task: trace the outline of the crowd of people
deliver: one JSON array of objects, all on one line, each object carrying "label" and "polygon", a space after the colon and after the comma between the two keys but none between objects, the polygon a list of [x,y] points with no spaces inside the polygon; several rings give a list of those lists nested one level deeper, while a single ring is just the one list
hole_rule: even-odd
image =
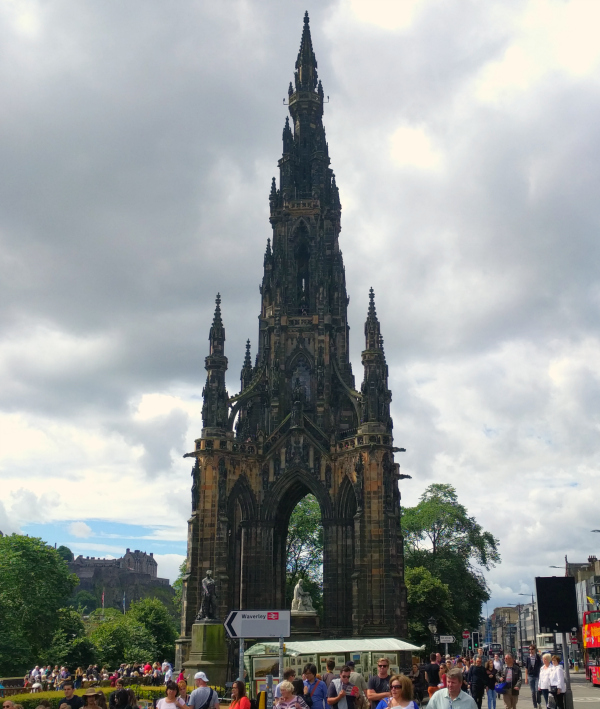
[{"label": "crowd of people", "polygon": [[[522,668],[517,664],[511,654],[507,654],[503,657],[496,653],[493,658],[485,658],[481,649],[473,658],[459,656],[453,659],[448,655],[444,658],[438,653],[432,653],[428,664],[423,667],[414,664],[410,674],[415,696],[420,703],[426,695],[431,700],[439,690],[448,689],[448,680],[451,670],[457,669],[462,673],[461,690],[472,697],[476,705],[477,709],[481,709],[484,697],[487,697],[487,709],[496,709],[498,698],[501,696],[506,709],[516,709],[523,684],[530,687],[533,709],[542,709],[542,697],[546,707],[564,709],[564,696],[566,689],[564,670],[557,655],[552,656],[548,653],[540,656],[535,645],[531,645]],[[435,707],[437,702],[430,706]]]},{"label": "crowd of people", "polygon": [[[162,664],[160,662],[134,663],[128,664],[123,662],[115,671],[109,671],[104,665],[101,669],[98,665],[90,665],[85,669],[78,666],[73,673],[65,666],[37,666],[32,670],[27,672],[24,678],[24,687],[29,688],[33,691],[45,691],[62,690],[66,681],[72,681],[76,689],[101,682],[108,682],[114,687],[120,678],[139,678],[144,680],[144,684],[158,686],[165,684],[173,678],[173,669],[170,663],[165,660]],[[182,671],[179,678],[183,677]]]},{"label": "crowd of people", "polygon": [[[487,697],[488,709],[495,709],[500,694],[506,709],[516,709],[522,686],[530,688],[533,709],[564,709],[565,679],[559,656],[538,653],[535,645],[531,645],[522,669],[510,654],[485,658],[481,650],[473,658],[432,653],[428,665],[413,664],[410,674],[390,674],[389,660],[383,656],[377,663],[377,674],[367,681],[355,669],[354,662],[348,662],[336,675],[333,657],[327,663],[327,671],[319,676],[315,665],[311,663],[305,665],[301,678],[297,678],[295,669],[287,668],[274,691],[274,703],[278,709],[417,709],[426,701],[431,709],[463,709],[482,709],[483,698]],[[135,709],[137,705],[136,695],[128,685],[134,677],[149,677],[152,684],[165,684],[165,696],[156,703],[156,709],[219,709],[219,698],[204,672],[197,672],[194,677],[195,689],[189,694],[183,670],[175,680],[171,664],[165,663],[123,664],[112,673],[91,665],[84,671],[79,667],[73,675],[64,667],[36,667],[25,677],[34,692],[37,687],[62,689],[65,695],[58,709]],[[234,681],[231,691],[231,709],[251,709],[244,681]],[[89,687],[81,697],[73,692],[86,680],[96,683],[102,679],[109,680],[114,690],[107,699],[99,687]],[[2,709],[22,709],[9,699],[4,699]],[[36,709],[49,709],[50,703],[42,700]]]},{"label": "crowd of people", "polygon": [[558,656],[540,655],[533,644],[522,669],[510,654],[485,658],[481,649],[476,656],[442,657],[440,653],[432,653],[428,665],[413,664],[410,674],[389,674],[389,661],[384,657],[377,661],[377,675],[371,677],[367,683],[362,675],[355,671],[354,663],[350,662],[335,675],[335,660],[327,662],[327,671],[319,678],[314,664],[305,665],[301,680],[297,679],[294,668],[285,669],[282,683],[276,686],[274,694],[277,709],[415,709],[427,702],[430,709],[447,709],[458,703],[461,709],[481,709],[483,701],[487,696],[488,709],[496,709],[498,698],[502,697],[505,709],[516,709],[522,686],[530,686],[533,709],[544,709],[542,698],[546,709],[565,709],[564,700],[566,689],[564,671]]}]

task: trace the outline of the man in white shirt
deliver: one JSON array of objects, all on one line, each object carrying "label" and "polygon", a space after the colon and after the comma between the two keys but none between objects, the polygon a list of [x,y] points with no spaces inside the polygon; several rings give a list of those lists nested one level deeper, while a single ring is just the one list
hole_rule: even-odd
[{"label": "man in white shirt", "polygon": [[503,668],[503,663],[498,653],[497,652],[494,656],[493,665],[497,672],[501,672]]},{"label": "man in white shirt", "polygon": [[463,678],[462,672],[456,668],[452,668],[447,674],[447,688],[441,689],[433,694],[429,701],[428,709],[477,709],[477,705],[472,697],[461,689]]}]

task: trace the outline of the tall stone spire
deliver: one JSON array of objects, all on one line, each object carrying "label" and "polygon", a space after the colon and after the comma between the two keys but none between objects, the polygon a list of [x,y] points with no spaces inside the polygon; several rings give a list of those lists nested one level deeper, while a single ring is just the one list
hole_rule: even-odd
[{"label": "tall stone spire", "polygon": [[305,11],[304,24],[298,57],[296,61],[295,84],[297,91],[304,90],[314,91],[317,87],[317,61],[313,49],[310,31],[308,11]]},{"label": "tall stone spire", "polygon": [[202,409],[203,427],[203,435],[210,433],[217,434],[226,430],[228,423],[228,411],[227,406],[228,396],[225,384],[225,378],[228,362],[224,354],[225,332],[222,320],[220,307],[221,301],[220,294],[217,293],[215,311],[209,334],[209,354],[205,359],[205,368],[207,372],[207,379],[202,393],[204,400]]}]

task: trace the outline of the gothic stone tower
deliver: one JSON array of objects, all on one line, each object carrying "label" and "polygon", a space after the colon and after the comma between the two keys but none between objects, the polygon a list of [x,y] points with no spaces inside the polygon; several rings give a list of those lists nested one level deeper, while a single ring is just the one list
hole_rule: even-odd
[{"label": "gothic stone tower", "polygon": [[407,625],[400,516],[399,467],[394,461],[388,372],[372,289],[369,296],[362,361],[365,376],[358,392],[349,359],[348,297],[339,242],[341,206],[322,121],[324,97],[306,14],[294,79],[289,88],[289,113],[283,132],[283,153],[279,163],[279,188],[274,177],[269,197],[272,234],[266,245],[257,355],[253,366],[248,341],[241,377],[241,393],[230,397],[226,389],[225,332],[218,295],[209,339],[201,437],[195,441],[193,477],[193,511],[189,523],[187,573],[185,578],[181,645],[183,657],[200,601],[199,585],[207,569],[212,569],[219,588],[219,612],[222,620],[231,609],[277,609],[285,607],[285,544],[290,515],[296,504],[309,492],[319,501],[324,532],[322,637],[377,636],[407,636]]}]

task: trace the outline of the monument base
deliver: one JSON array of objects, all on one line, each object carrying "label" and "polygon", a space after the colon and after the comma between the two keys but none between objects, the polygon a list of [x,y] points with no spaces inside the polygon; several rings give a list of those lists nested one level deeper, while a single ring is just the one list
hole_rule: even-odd
[{"label": "monument base", "polygon": [[189,686],[194,686],[194,674],[199,671],[205,672],[212,687],[225,687],[228,662],[228,656],[224,625],[218,621],[199,621],[192,625],[191,645],[188,660],[183,664],[185,676]]},{"label": "monument base", "polygon": [[316,638],[320,636],[319,618],[316,611],[291,611],[291,636],[296,640]]}]

